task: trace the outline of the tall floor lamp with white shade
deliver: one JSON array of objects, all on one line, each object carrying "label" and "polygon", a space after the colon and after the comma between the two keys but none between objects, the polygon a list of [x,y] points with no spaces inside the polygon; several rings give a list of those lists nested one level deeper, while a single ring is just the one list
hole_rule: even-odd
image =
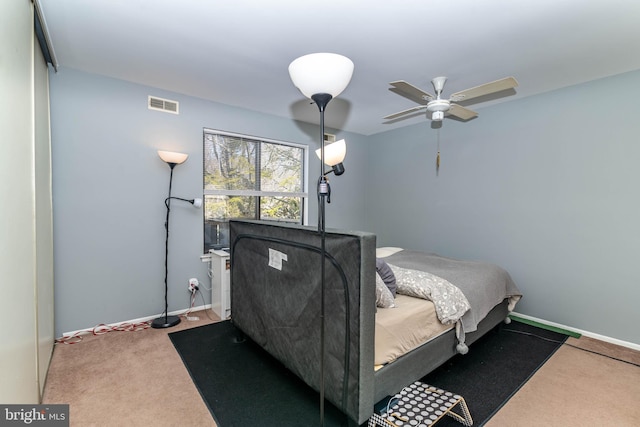
[{"label": "tall floor lamp with white shade", "polygon": [[163,315],[153,320],[151,324],[152,328],[167,328],[172,327],[180,323],[180,317],[176,315],[169,315],[168,310],[168,263],[169,241],[169,224],[171,200],[173,199],[187,202],[198,208],[202,206],[202,199],[197,198],[193,199],[185,199],[171,196],[173,172],[175,166],[183,163],[188,159],[188,154],[166,151],[158,151],[158,156],[170,166],[170,175],[168,196],[165,200],[166,211],[165,232],[165,260],[164,283],[164,297],[165,305]]},{"label": "tall floor lamp with white shade", "polygon": [[[353,62],[347,57],[333,53],[314,53],[299,57],[292,62],[288,68],[291,80],[304,96],[314,101],[320,111],[320,147],[318,155],[321,161],[321,173],[317,184],[318,206],[318,228],[321,238],[321,268],[320,349],[320,425],[324,425],[324,405],[325,323],[325,264],[326,250],[325,203],[330,201],[330,189],[326,174],[333,172],[337,176],[345,172],[342,162],[346,153],[346,146],[343,140],[337,142],[325,147],[325,132],[324,115],[327,104],[345,90],[351,79],[354,68]],[[325,163],[333,168],[328,171],[324,170]]]}]

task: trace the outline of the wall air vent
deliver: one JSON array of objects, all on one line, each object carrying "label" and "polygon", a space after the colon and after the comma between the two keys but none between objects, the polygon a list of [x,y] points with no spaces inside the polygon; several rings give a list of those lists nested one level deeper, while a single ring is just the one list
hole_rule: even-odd
[{"label": "wall air vent", "polygon": [[158,97],[148,96],[148,108],[152,110],[161,111],[170,113],[175,114],[179,114],[179,102],[161,98]]},{"label": "wall air vent", "polygon": [[327,133],[325,133],[324,136],[324,140],[329,143],[337,141],[336,140],[336,135]]}]

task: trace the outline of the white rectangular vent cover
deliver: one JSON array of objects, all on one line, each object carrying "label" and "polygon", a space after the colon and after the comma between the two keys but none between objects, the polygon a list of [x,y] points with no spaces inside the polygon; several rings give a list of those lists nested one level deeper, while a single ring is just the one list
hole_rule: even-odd
[{"label": "white rectangular vent cover", "polygon": [[325,132],[324,137],[325,142],[329,142],[329,143],[337,141],[336,140],[336,135],[332,134],[326,133]]},{"label": "white rectangular vent cover", "polygon": [[175,114],[179,114],[179,103],[176,101],[160,98],[158,97],[148,96],[148,108],[152,110],[161,111],[170,113]]}]

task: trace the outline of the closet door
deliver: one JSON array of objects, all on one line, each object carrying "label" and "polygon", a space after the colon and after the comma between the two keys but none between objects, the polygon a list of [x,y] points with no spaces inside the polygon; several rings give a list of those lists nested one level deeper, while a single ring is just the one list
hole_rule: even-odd
[{"label": "closet door", "polygon": [[51,160],[49,94],[49,79],[48,68],[38,42],[34,38],[34,131],[35,223],[35,240],[36,296],[38,377],[40,398],[42,394],[54,343],[54,325],[53,230],[52,207],[52,183]]},{"label": "closet door", "polygon": [[49,143],[48,102],[45,65],[41,57],[34,32],[34,7],[31,1],[0,1],[0,50],[2,57],[0,64],[0,156],[2,163],[0,170],[0,293],[0,312],[5,323],[0,330],[0,402],[4,404],[27,404],[39,402],[53,343],[53,297],[50,154]]}]

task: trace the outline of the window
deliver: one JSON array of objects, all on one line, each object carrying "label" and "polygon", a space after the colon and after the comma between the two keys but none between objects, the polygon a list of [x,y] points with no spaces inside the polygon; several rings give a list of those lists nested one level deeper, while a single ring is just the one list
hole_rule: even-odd
[{"label": "window", "polygon": [[254,219],[303,223],[304,213],[307,196],[305,181],[307,154],[307,147],[302,145],[213,130],[204,129],[204,249],[206,253],[213,248],[229,247],[228,223],[229,219]]}]

